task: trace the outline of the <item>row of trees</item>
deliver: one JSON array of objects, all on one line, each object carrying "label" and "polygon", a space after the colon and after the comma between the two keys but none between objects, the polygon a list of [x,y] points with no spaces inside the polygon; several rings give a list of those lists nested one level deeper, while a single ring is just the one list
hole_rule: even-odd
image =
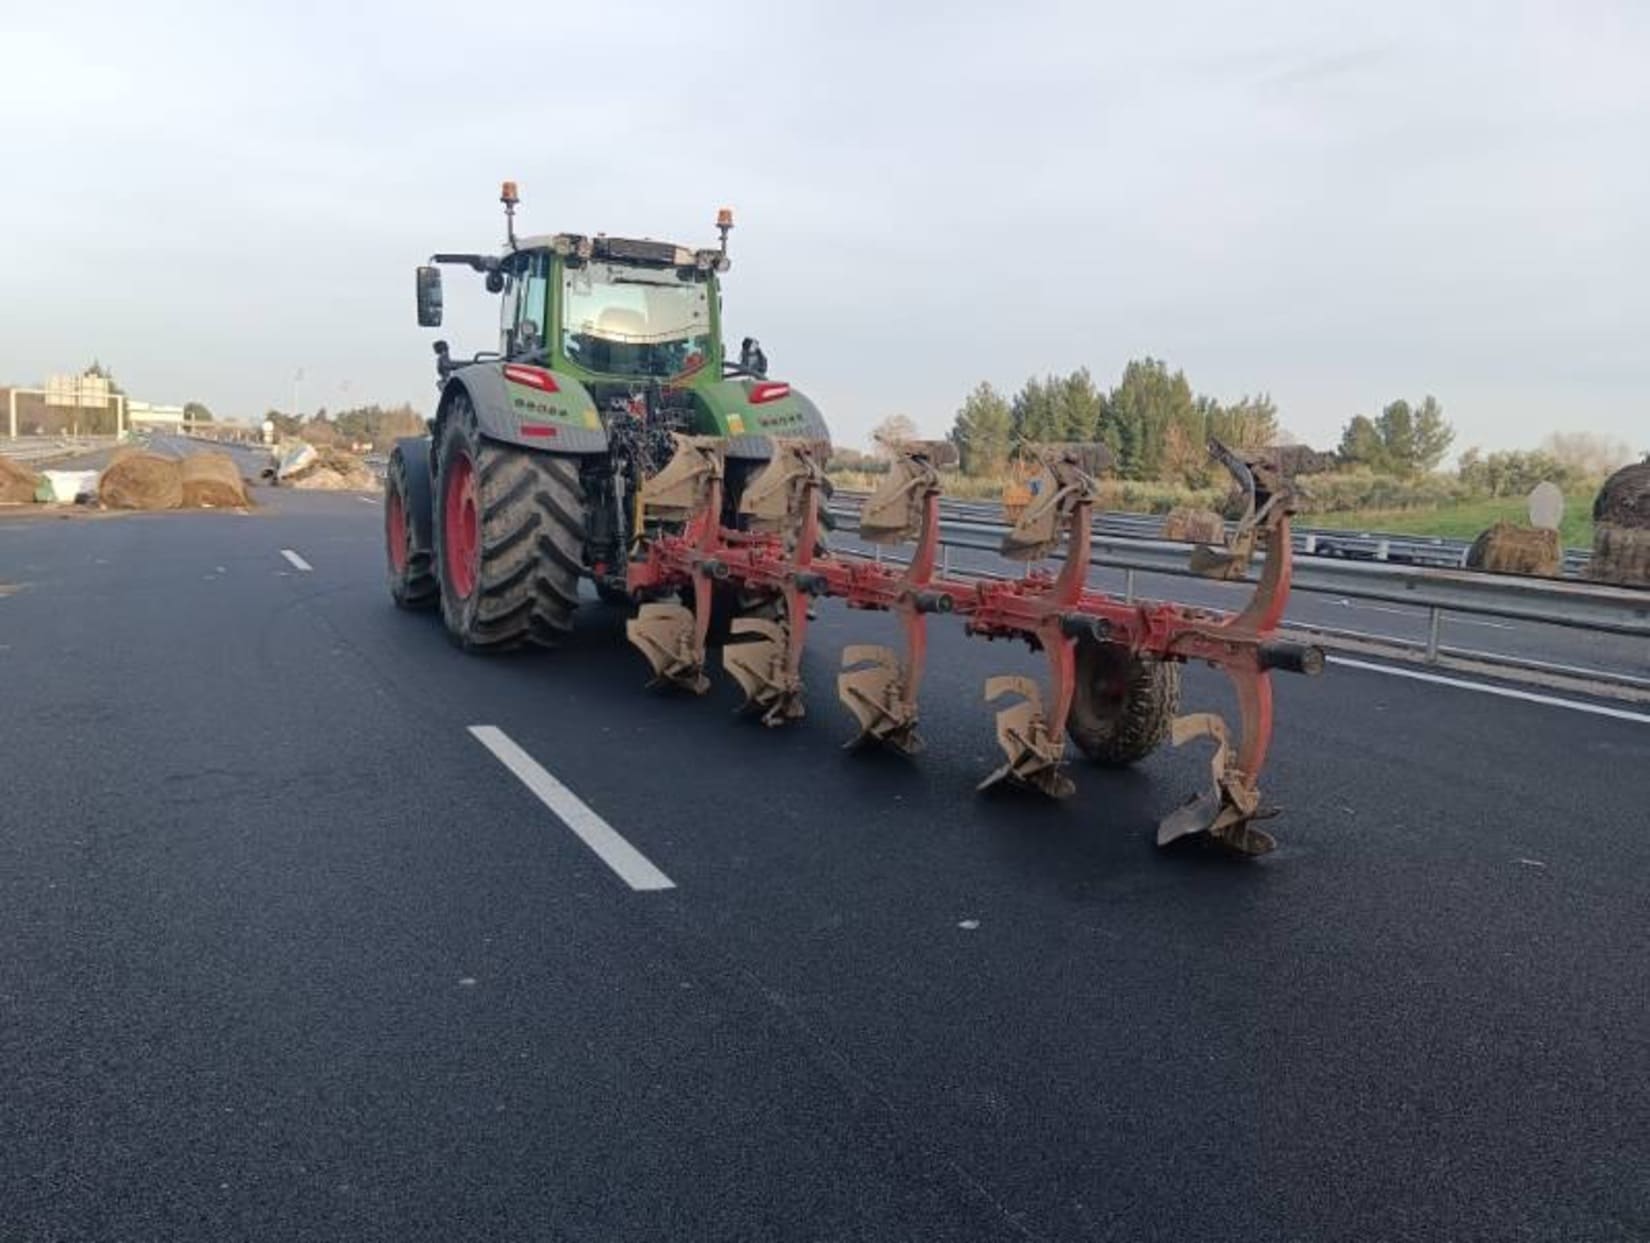
[{"label": "row of trees", "polygon": [[[948,438],[957,446],[964,472],[975,476],[1001,474],[1019,441],[1099,441],[1116,455],[1119,474],[1125,479],[1205,486],[1211,478],[1205,443],[1213,436],[1237,448],[1254,449],[1278,444],[1282,438],[1276,405],[1265,392],[1227,404],[1193,390],[1182,370],[1171,371],[1164,361],[1148,357],[1128,362],[1118,383],[1108,391],[1099,390],[1087,369],[1028,381],[1008,398],[986,381],[977,386],[958,411]],[[1296,455],[1314,469],[1341,467],[1411,478],[1437,469],[1455,437],[1438,400],[1429,395],[1415,405],[1403,400],[1391,402],[1376,416],[1356,415],[1346,424],[1336,453]]]},{"label": "row of trees", "polygon": [[270,409],[265,415],[281,437],[297,437],[318,445],[370,444],[382,448],[399,436],[420,435],[427,429],[423,418],[409,403],[387,408],[375,404],[347,409],[333,414],[322,408],[306,419]]},{"label": "row of trees", "polygon": [[1278,435],[1277,409],[1266,393],[1226,405],[1193,391],[1182,370],[1170,371],[1162,360],[1148,358],[1130,361],[1116,387],[1100,391],[1086,367],[1064,376],[1033,378],[1007,399],[987,381],[976,387],[958,412],[949,438],[957,446],[965,473],[985,476],[1002,472],[1017,442],[1078,441],[1103,443],[1113,451],[1122,477],[1139,480],[1171,480],[1197,486],[1208,479],[1206,440],[1212,435],[1238,447],[1253,448],[1275,443]]},{"label": "row of trees", "polygon": [[1626,442],[1586,432],[1558,432],[1548,435],[1537,450],[1496,451],[1486,454],[1476,447],[1465,450],[1458,461],[1458,478],[1474,492],[1496,497],[1525,495],[1539,482],[1551,482],[1564,489],[1576,485],[1594,485],[1617,469],[1639,459]]},{"label": "row of trees", "polygon": [[1337,454],[1343,464],[1402,477],[1412,477],[1435,470],[1440,464],[1454,439],[1454,430],[1444,419],[1441,405],[1430,394],[1415,408],[1402,399],[1388,404],[1376,418],[1356,415],[1344,428]]}]

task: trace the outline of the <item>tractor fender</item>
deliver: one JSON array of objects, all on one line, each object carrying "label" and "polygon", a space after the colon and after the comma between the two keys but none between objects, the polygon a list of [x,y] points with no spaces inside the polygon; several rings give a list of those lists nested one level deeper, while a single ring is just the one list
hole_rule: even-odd
[{"label": "tractor fender", "polygon": [[807,396],[793,386],[783,398],[752,404],[750,396],[760,382],[738,379],[725,379],[696,390],[718,434],[727,438],[725,451],[728,458],[765,461],[772,457],[772,438],[801,439],[829,445],[830,432],[819,409]]},{"label": "tractor fender", "polygon": [[455,391],[462,391],[469,397],[481,434],[490,439],[535,450],[566,454],[602,454],[608,451],[608,439],[589,391],[573,376],[536,365],[513,363],[500,360],[468,364],[447,379],[437,417],[436,438]]},{"label": "tractor fender", "polygon": [[395,442],[393,452],[399,455],[404,465],[404,477],[406,484],[406,513],[412,524],[416,547],[423,549],[433,549],[433,504],[431,483],[432,441],[429,436],[398,438]]}]

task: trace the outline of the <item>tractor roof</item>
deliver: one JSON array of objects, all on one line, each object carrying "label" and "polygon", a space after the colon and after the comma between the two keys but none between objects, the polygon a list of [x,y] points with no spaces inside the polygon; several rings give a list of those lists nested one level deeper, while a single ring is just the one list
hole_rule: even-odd
[{"label": "tractor roof", "polygon": [[585,258],[593,257],[672,267],[699,267],[706,270],[726,270],[726,257],[714,248],[693,249],[668,242],[615,237],[599,234],[593,236],[561,233],[552,235],[536,235],[515,239],[516,251],[548,249],[561,254],[578,254]]}]

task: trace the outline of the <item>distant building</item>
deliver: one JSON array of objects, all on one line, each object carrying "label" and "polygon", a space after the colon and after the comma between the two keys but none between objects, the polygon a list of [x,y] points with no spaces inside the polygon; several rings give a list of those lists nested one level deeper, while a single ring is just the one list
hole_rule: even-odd
[{"label": "distant building", "polygon": [[184,423],[184,406],[160,405],[132,400],[128,405],[128,417],[130,428],[143,429],[181,431]]}]

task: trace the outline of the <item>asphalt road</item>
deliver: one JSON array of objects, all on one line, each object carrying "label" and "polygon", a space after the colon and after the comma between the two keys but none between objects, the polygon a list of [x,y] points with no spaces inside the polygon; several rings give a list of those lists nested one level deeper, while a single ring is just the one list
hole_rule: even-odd
[{"label": "asphalt road", "polygon": [[[924,716],[930,751],[915,762],[840,750],[852,722],[831,696],[839,645],[887,633],[887,619],[824,608],[809,655],[813,714],[783,732],[738,719],[728,678],[701,700],[653,694],[612,610],[592,603],[560,652],[480,659],[453,649],[434,616],[397,613],[383,590],[378,509],[355,495],[261,493],[260,511],[0,522],[0,1239],[1116,1239],[1645,1240],[1650,1231],[1650,723],[1338,666],[1320,680],[1279,679],[1279,726],[1266,788],[1283,807],[1280,851],[1259,862],[1151,845],[1154,821],[1207,777],[1207,752],[1161,753],[1127,775],[1082,770],[1069,803],[972,792],[998,758],[980,686],[987,674],[1035,667],[1024,653],[935,624]],[[671,888],[633,890],[470,731],[494,725],[669,880]],[[1192,670],[1189,699],[1223,703],[1212,675]]]}]

